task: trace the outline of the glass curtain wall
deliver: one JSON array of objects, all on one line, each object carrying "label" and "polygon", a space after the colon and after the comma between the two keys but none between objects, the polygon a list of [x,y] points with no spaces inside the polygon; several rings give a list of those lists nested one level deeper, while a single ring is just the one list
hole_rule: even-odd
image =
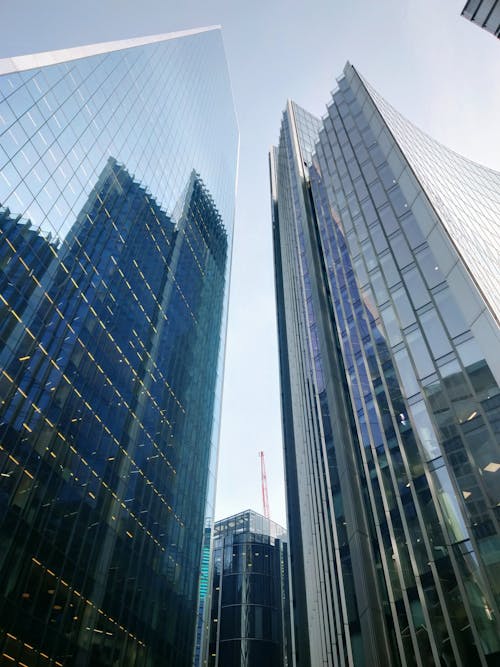
[{"label": "glass curtain wall", "polygon": [[[500,463],[498,421],[500,411],[498,383],[499,336],[492,284],[481,248],[490,236],[500,187],[500,174],[470,163],[432,141],[395,112],[347,65],[318,133],[314,154],[310,161],[289,154],[286,141],[297,142],[297,113],[289,104],[284,119],[273,185],[275,252],[279,257],[277,288],[280,345],[288,348],[281,355],[282,394],[285,429],[285,453],[295,465],[300,515],[289,502],[289,524],[299,519],[302,544],[291,542],[291,556],[301,547],[304,564],[303,572],[308,621],[322,634],[329,626],[338,630],[325,637],[324,649],[311,641],[311,664],[389,665],[494,665],[499,658],[498,621],[500,547],[498,517]],[[299,181],[297,200],[308,214],[301,220],[289,206],[288,188],[293,171]],[[328,416],[331,429],[315,430],[318,409],[303,402],[312,391],[319,406],[324,386],[323,424]],[[327,557],[329,542],[317,543],[319,528],[331,537],[337,562]],[[297,262],[301,232],[307,240],[305,254],[309,270]],[[306,505],[307,496],[324,489],[324,504]],[[456,198],[459,179],[468,179],[462,196],[470,201],[468,208]],[[320,360],[323,372],[304,375],[304,369]],[[320,471],[303,464],[314,456],[324,464]],[[322,604],[319,617],[317,600],[330,594],[334,605]],[[315,316],[303,317],[309,305]],[[464,238],[475,231],[473,244]]]},{"label": "glass curtain wall", "polygon": [[238,136],[220,31],[211,29],[87,47],[0,61],[0,95],[0,648],[4,659],[31,666],[190,665],[193,657],[205,525],[213,518],[213,497],[233,220]]},{"label": "glass curtain wall", "polygon": [[207,664],[212,667],[286,667],[292,665],[290,632],[290,621],[287,538],[285,529],[255,512],[249,510],[217,522],[214,527],[213,579],[208,659]]}]

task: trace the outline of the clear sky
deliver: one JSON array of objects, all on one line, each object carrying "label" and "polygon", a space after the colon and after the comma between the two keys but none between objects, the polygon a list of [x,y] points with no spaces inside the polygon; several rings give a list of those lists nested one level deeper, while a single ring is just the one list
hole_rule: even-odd
[{"label": "clear sky", "polygon": [[381,94],[414,123],[447,146],[479,162],[500,170],[500,41],[459,16],[466,0],[189,0],[0,0],[1,57],[222,23],[241,135],[240,172],[233,263],[216,516],[220,518],[247,508],[262,511],[258,450],[265,450],[272,519],[285,525],[284,487],[282,465],[278,370],[267,159],[268,147],[277,141],[282,110],[288,97],[320,116],[346,60],[350,60]]}]

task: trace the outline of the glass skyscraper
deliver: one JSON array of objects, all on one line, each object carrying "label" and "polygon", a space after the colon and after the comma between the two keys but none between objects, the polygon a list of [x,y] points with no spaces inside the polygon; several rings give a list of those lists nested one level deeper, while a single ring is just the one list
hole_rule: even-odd
[{"label": "glass skyscraper", "polygon": [[348,63],[321,121],[289,101],[283,116],[279,146],[271,151],[270,162],[284,445],[297,665],[369,666],[496,666],[500,658],[499,606],[500,600],[500,430],[499,240],[500,174],[469,161],[436,143],[398,114]]},{"label": "glass skyscraper", "polygon": [[206,663],[211,667],[291,667],[292,663],[287,537],[286,530],[274,522],[250,509],[215,523],[214,530],[213,563],[213,576],[208,655]]},{"label": "glass skyscraper", "polygon": [[93,667],[106,666],[192,665],[202,581],[204,533],[212,518],[238,147],[238,134],[220,29],[210,28],[0,60],[0,655],[2,664]]},{"label": "glass skyscraper", "polygon": [[477,25],[489,31],[498,38],[500,38],[500,0],[468,0],[465,5],[462,11],[462,15]]}]

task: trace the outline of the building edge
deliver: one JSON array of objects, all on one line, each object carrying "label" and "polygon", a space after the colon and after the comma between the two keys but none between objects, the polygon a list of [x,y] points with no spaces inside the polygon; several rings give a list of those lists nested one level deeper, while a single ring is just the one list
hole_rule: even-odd
[{"label": "building edge", "polygon": [[215,25],[147,36],[122,39],[68,48],[10,57],[0,59],[0,75],[20,72],[42,67],[68,62],[79,59],[146,45],[195,35],[216,30],[221,30],[221,25]]}]

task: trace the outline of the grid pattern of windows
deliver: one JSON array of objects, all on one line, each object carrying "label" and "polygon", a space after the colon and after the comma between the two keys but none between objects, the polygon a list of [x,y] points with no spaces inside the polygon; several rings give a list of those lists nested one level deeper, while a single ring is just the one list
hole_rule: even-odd
[{"label": "grid pattern of windows", "polygon": [[[384,119],[389,130],[407,159],[408,163],[437,213],[458,253],[471,273],[489,306],[500,323],[500,271],[498,260],[500,256],[500,246],[498,212],[500,208],[500,173],[494,171],[470,161],[440,145],[406,120],[373,89],[365,80],[365,86]],[[406,193],[407,206],[413,205],[412,194],[416,199],[417,189],[411,192],[409,186]],[[405,173],[398,174],[395,168],[398,179],[408,181],[410,177]],[[391,141],[385,135],[380,141]]]},{"label": "grid pattern of windows", "polygon": [[1,158],[0,213],[0,576],[0,648],[5,659],[28,665],[187,665],[193,658],[204,528],[212,510],[233,211],[237,148],[237,132],[219,30],[101,53],[0,77],[0,154]]},{"label": "grid pattern of windows", "polygon": [[[463,217],[463,206],[455,199],[457,172],[471,176],[464,193],[477,203],[478,225],[482,225],[475,248],[469,249],[470,273],[483,288],[479,293],[470,275],[466,284],[484,297],[489,285],[481,279],[486,263],[475,264],[477,249],[491,231],[493,210],[485,193],[496,191],[499,175],[452,155],[399,118],[400,142],[393,113],[348,64],[323,121],[312,160],[303,178],[303,200],[312,206],[306,225],[284,207],[287,183],[278,170],[273,195],[277,205],[280,236],[274,235],[283,264],[281,285],[277,279],[278,317],[285,318],[279,344],[287,344],[287,357],[281,354],[282,395],[293,415],[295,449],[311,446],[300,430],[303,423],[310,430],[316,417],[301,403],[304,390],[294,379],[293,368],[300,356],[290,318],[298,300],[290,290],[288,272],[300,275],[296,266],[287,265],[286,233],[299,224],[309,238],[308,260],[313,269],[312,300],[318,327],[309,326],[309,337],[318,336],[318,352],[325,374],[326,406],[332,417],[334,456],[322,470],[328,476],[326,500],[335,508],[329,514],[340,553],[350,553],[351,568],[343,561],[338,573],[348,587],[332,613],[331,623],[348,629],[344,641],[349,650],[346,665],[402,664],[493,665],[499,656],[498,623],[500,545],[498,521],[500,460],[498,424],[500,390],[476,334],[469,324],[467,308],[456,300],[454,280],[444,253],[437,255],[436,230],[445,230],[455,244],[445,247],[457,263],[462,241],[452,238]],[[307,523],[322,526],[324,508],[300,517],[303,553],[316,551]],[[344,400],[349,416],[341,440],[336,435],[339,401]],[[339,650],[321,653],[322,664],[343,665]],[[305,587],[317,590],[317,584],[305,566]],[[308,474],[308,488],[320,489],[320,477]],[[367,528],[370,547],[358,536]],[[380,610],[367,622],[366,608]],[[326,581],[331,564],[319,571]],[[356,493],[362,494],[363,506],[356,505]],[[379,633],[379,643],[373,642],[373,628]],[[308,609],[309,623],[319,622]],[[438,184],[426,190],[435,175]],[[322,457],[329,455],[326,438]],[[295,519],[289,506],[289,524]]]}]

